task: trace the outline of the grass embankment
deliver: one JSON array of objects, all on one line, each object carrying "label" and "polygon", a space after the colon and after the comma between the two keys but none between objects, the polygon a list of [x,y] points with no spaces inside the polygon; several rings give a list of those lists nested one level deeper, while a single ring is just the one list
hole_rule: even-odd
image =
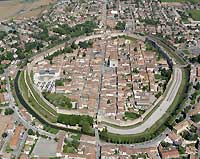
[{"label": "grass embankment", "polygon": [[[59,129],[69,131],[76,133],[81,133],[89,135],[94,135],[93,129],[92,126],[93,122],[93,118],[88,116],[74,115],[70,115],[58,114],[50,107],[43,101],[42,100],[37,92],[35,92],[26,72],[22,71],[22,72],[19,71],[16,77],[15,82],[15,89],[17,96],[18,99],[19,97],[20,104],[24,106],[29,112],[44,124],[45,124],[45,130],[50,132],[53,133],[57,133],[58,128]],[[76,124],[80,126],[81,129],[76,129],[78,130],[68,128],[64,128],[56,125],[56,123],[61,123],[67,125],[75,126]]]},{"label": "grass embankment", "polygon": [[[32,109],[44,118],[49,121],[53,123],[55,123],[57,120],[57,113],[51,108],[43,101],[42,100],[37,93],[33,88],[30,82],[30,78],[29,80],[28,75],[26,72],[21,72],[19,78],[18,82],[20,89],[20,93],[21,91],[22,95],[26,101],[31,107]],[[27,84],[26,83],[25,81],[27,81]],[[28,87],[27,85],[28,84]]]},{"label": "grass embankment", "polygon": [[167,52],[171,58],[175,59],[175,62],[180,65],[184,65],[187,64],[182,58],[169,47],[166,43],[162,42],[158,42],[158,44],[164,48]]},{"label": "grass embankment", "polygon": [[184,98],[185,99],[188,86],[188,82],[189,78],[188,73],[189,75],[189,70],[187,69],[183,69],[182,72],[183,72],[182,77],[183,81],[182,79],[181,85],[179,89],[175,99],[170,107],[167,111],[165,115],[158,121],[149,129],[142,133],[131,135],[122,135],[110,133],[106,131],[101,132],[100,135],[102,139],[108,141],[108,142],[121,143],[133,143],[146,141],[154,138],[160,134],[168,127],[172,125],[175,119],[177,114],[180,112],[182,107],[181,107],[184,102]]},{"label": "grass embankment", "polygon": [[40,106],[52,115],[55,116],[57,116],[57,114],[55,110],[51,108],[48,104],[46,104],[40,96],[35,90],[33,87],[31,80],[27,72],[25,72],[23,73],[27,76],[23,76],[26,78],[24,78],[27,82],[27,87],[29,87],[29,94],[33,95],[32,96]]}]

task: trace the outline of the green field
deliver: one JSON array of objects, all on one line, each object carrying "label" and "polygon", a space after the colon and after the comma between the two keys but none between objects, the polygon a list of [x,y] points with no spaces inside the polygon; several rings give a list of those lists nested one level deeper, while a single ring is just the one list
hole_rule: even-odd
[{"label": "green field", "polygon": [[196,21],[200,21],[200,10],[198,10],[192,9],[194,10],[189,10],[188,13],[192,19]]}]

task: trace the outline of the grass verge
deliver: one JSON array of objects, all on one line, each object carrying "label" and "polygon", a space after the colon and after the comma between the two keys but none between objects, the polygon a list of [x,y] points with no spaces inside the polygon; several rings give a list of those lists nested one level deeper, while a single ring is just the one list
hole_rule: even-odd
[{"label": "grass verge", "polygon": [[[42,100],[39,98],[38,97],[31,86],[30,82],[27,77],[26,79],[28,84],[29,84],[29,87],[33,93],[31,94],[25,81],[25,74],[27,72],[21,72],[19,76],[18,85],[19,85],[20,91],[23,97],[26,101],[31,107],[32,109],[44,118],[49,121],[55,123],[57,120],[56,112],[54,112],[52,110],[48,112],[47,110],[46,112],[46,109],[50,110],[50,108],[43,104],[45,103],[40,101]],[[33,95],[34,93],[35,98],[34,99]],[[55,116],[54,116],[51,114],[54,113]],[[35,100],[36,97],[37,101]],[[40,104],[40,105],[38,104],[39,102]],[[49,112],[53,112],[51,113]],[[28,77],[27,75],[26,78],[27,76]]]}]

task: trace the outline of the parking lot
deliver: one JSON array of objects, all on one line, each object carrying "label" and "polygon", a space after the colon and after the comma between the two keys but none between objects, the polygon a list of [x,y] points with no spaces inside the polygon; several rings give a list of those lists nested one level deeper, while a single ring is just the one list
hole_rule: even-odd
[{"label": "parking lot", "polygon": [[57,143],[53,140],[42,138],[40,137],[37,142],[34,148],[33,153],[32,152],[33,157],[55,157],[56,155]]}]

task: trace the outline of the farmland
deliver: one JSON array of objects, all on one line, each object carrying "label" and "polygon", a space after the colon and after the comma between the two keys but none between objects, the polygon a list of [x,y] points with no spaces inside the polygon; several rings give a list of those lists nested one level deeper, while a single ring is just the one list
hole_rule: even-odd
[{"label": "farmland", "polygon": [[40,0],[34,1],[22,2],[19,0],[12,0],[8,1],[0,1],[0,20],[15,18],[19,19],[33,17],[31,16],[36,16],[40,14],[49,4],[54,2],[56,0]]}]

